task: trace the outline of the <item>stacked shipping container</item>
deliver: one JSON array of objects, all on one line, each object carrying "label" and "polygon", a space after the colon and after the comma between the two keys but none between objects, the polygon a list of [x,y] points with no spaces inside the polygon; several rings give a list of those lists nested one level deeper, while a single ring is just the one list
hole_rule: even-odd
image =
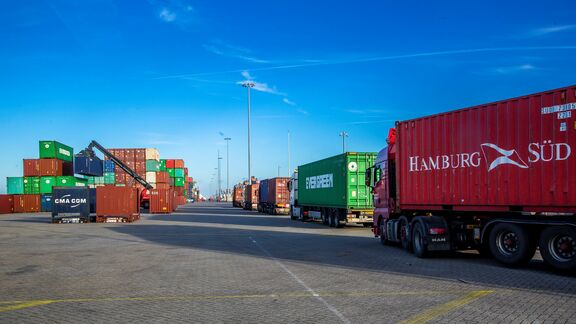
[{"label": "stacked shipping container", "polygon": [[[40,159],[23,159],[23,177],[7,177],[7,191],[8,195],[0,195],[0,200],[5,201],[11,200],[13,204],[12,212],[32,212],[49,211],[48,204],[41,208],[41,201],[51,201],[52,188],[56,186],[82,186],[86,185],[85,179],[78,178],[74,177],[73,160],[73,149],[70,147],[56,141],[39,141],[39,155]],[[1,208],[1,212],[5,212],[9,208]],[[4,205],[9,206],[6,202]]]}]

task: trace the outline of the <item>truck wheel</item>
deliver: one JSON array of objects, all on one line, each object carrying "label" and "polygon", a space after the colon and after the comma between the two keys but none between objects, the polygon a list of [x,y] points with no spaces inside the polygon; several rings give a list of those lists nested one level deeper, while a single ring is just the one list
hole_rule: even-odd
[{"label": "truck wheel", "polygon": [[406,218],[401,218],[399,221],[399,233],[398,237],[399,237],[401,242],[402,248],[408,251],[412,250],[411,249],[411,241],[410,243],[409,233],[408,222]]},{"label": "truck wheel", "polygon": [[536,245],[530,242],[530,236],[528,232],[524,227],[515,224],[501,223],[496,225],[490,233],[489,239],[490,241],[490,250],[495,259],[504,264],[510,266],[516,266],[524,264],[530,261],[534,255],[536,249]]},{"label": "truck wheel", "polygon": [[322,209],[321,216],[323,226],[324,225],[328,226],[329,224],[329,216],[326,209]]},{"label": "truck wheel", "polygon": [[545,229],[544,230],[541,235],[539,244],[540,248],[540,252],[545,262],[556,269],[565,271],[566,270],[572,270],[576,269],[576,230],[570,227],[564,226],[552,226]]},{"label": "truck wheel", "polygon": [[335,227],[335,217],[333,213],[330,213],[328,216],[327,214],[328,222],[329,227]]},{"label": "truck wheel", "polygon": [[390,242],[387,238],[387,233],[385,227],[385,223],[386,222],[382,221],[379,227],[380,231],[380,241],[382,245],[386,246],[390,245]]},{"label": "truck wheel", "polygon": [[414,254],[419,258],[423,258],[427,257],[428,252],[427,248],[427,244],[425,238],[425,233],[422,225],[420,222],[416,222],[414,226],[412,237],[412,245]]},{"label": "truck wheel", "polygon": [[337,228],[342,228],[345,224],[345,223],[340,216],[340,210],[338,209],[333,209],[332,212],[334,216],[334,227]]}]

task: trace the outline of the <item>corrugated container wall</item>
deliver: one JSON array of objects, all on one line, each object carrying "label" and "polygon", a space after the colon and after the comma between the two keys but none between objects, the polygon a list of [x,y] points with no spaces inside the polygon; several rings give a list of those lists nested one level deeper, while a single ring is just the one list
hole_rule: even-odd
[{"label": "corrugated container wall", "polygon": [[13,195],[0,195],[0,214],[4,214],[13,213],[14,211],[14,199]]},{"label": "corrugated container wall", "polygon": [[23,162],[23,175],[26,177],[30,177],[39,176],[41,175],[40,170],[40,160],[38,159],[24,159]]},{"label": "corrugated container wall", "polygon": [[374,165],[377,153],[372,152],[348,152],[325,159],[307,164],[298,167],[298,201],[300,205],[349,209],[373,209],[371,190],[365,183],[365,173],[366,169]]},{"label": "corrugated container wall", "polygon": [[276,177],[278,178],[269,179],[269,187],[268,191],[267,202],[271,203],[275,205],[284,205],[289,204],[290,200],[288,187],[287,185],[290,179],[291,178],[285,177]]},{"label": "corrugated container wall", "polygon": [[397,153],[396,172],[399,185],[398,198],[401,208],[412,209],[428,208],[451,209],[498,208],[502,210],[543,211],[576,211],[576,86],[546,92],[397,123]]}]

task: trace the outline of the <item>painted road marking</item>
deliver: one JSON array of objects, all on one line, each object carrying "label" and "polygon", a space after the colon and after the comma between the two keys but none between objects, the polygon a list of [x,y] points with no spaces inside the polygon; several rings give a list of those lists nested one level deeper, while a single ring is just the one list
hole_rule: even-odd
[{"label": "painted road marking", "polygon": [[408,319],[399,323],[406,324],[416,324],[425,323],[437,318],[450,312],[454,310],[464,306],[474,301],[494,292],[490,290],[477,290],[479,291],[474,291],[468,294],[463,298],[454,300],[449,302],[432,308],[422,313],[416,315]]},{"label": "painted road marking", "polygon": [[311,288],[283,264],[261,245],[257,242],[251,237],[248,238],[262,251],[271,259],[277,264],[296,281],[315,298],[326,306],[328,310],[329,310],[334,314],[344,323],[352,323],[348,319],[333,306],[324,299],[315,291]]},{"label": "painted road marking", "polygon": [[375,297],[398,296],[414,296],[433,295],[458,294],[462,291],[439,291],[387,292],[334,292],[314,293],[318,296],[314,296],[307,292],[302,294],[302,292],[278,294],[257,294],[235,295],[205,296],[169,296],[133,297],[89,298],[57,299],[20,301],[0,301],[0,305],[8,305],[6,306],[0,306],[0,313],[38,306],[60,303],[81,303],[135,301],[199,301],[237,299],[257,299],[274,298],[278,299],[285,298],[305,298],[328,297],[347,297],[351,298],[358,297]]}]

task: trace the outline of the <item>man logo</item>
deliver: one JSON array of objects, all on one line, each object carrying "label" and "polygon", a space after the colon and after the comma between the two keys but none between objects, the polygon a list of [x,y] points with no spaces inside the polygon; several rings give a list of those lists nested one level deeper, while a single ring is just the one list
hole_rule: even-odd
[{"label": "man logo", "polygon": [[518,154],[515,149],[510,150],[506,150],[501,148],[494,144],[489,143],[485,143],[480,145],[485,158],[487,164],[492,161],[489,165],[488,171],[490,171],[501,165],[508,164],[514,165],[518,167],[523,169],[528,168],[528,165],[522,160]]}]

